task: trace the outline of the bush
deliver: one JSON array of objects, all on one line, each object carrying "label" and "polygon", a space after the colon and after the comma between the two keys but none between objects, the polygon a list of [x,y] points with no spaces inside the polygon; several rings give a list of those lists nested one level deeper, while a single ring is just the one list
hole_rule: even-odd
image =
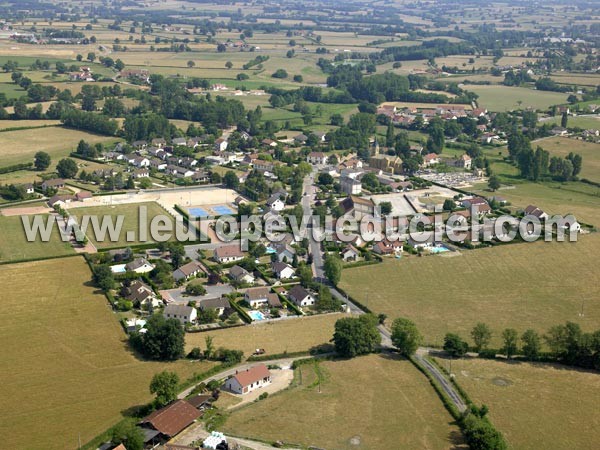
[{"label": "bush", "polygon": [[258,398],[258,400],[263,400],[267,398],[269,394],[267,393],[269,392],[263,392],[263,394],[262,392]]},{"label": "bush", "polygon": [[188,359],[192,359],[196,360],[204,358],[203,357],[203,353],[199,347],[195,347],[188,353],[187,357]]}]

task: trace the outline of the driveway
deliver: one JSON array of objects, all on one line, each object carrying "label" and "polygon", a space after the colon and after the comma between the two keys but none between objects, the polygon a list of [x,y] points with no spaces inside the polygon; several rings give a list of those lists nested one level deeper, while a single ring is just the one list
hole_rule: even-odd
[{"label": "driveway", "polygon": [[204,296],[192,296],[185,293],[185,288],[180,288],[160,291],[161,296],[165,299],[170,297],[173,304],[186,304],[190,301],[199,301],[207,299],[220,298],[225,295],[233,292],[233,287],[227,284],[221,284],[217,285],[204,285],[207,292]]}]

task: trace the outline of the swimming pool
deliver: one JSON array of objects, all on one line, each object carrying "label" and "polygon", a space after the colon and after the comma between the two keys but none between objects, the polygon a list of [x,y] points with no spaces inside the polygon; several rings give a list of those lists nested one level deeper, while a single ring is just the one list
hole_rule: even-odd
[{"label": "swimming pool", "polygon": [[269,246],[267,246],[265,252],[267,254],[272,254],[276,253],[276,249],[273,248]]},{"label": "swimming pool", "polygon": [[208,217],[210,214],[204,209],[200,207],[191,207],[193,208],[188,208],[188,213],[193,217],[199,218],[200,217]]},{"label": "swimming pool", "polygon": [[442,245],[438,245],[440,246],[433,247],[429,249],[430,252],[435,254],[440,253],[451,251],[448,248]]},{"label": "swimming pool", "polygon": [[110,267],[110,268],[113,274],[114,273],[119,274],[127,272],[126,271],[126,265],[124,264],[120,264],[118,265],[114,265]]},{"label": "swimming pool", "polygon": [[265,319],[265,317],[260,311],[250,310],[249,312],[248,310],[248,314],[252,319],[254,321],[260,321]]},{"label": "swimming pool", "polygon": [[230,215],[234,214],[234,210],[229,207],[225,205],[217,205],[212,208],[214,212],[218,215]]}]

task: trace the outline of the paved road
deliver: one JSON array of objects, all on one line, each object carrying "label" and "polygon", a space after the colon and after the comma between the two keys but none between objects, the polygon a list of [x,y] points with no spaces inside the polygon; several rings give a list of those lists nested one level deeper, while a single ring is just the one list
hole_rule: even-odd
[{"label": "paved road", "polygon": [[[321,243],[314,239],[312,232],[312,227],[310,223],[307,230],[309,235],[308,236],[311,254],[313,259],[312,265],[313,275],[319,282],[325,279],[323,264],[323,255]],[[314,183],[315,172],[314,172],[305,177],[303,185],[303,194],[306,193],[303,197],[301,202],[305,217],[312,217],[312,202],[315,196],[316,189]]]}]

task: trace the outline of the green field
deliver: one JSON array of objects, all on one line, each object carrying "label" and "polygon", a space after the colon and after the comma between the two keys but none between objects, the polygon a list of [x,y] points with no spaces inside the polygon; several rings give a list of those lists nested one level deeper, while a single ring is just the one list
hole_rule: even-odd
[{"label": "green field", "polygon": [[[63,255],[74,254],[73,248],[69,242],[63,242],[56,226],[53,227],[50,241],[43,243],[39,237],[35,242],[28,242],[24,230],[21,217],[17,216],[4,217],[0,216],[0,257],[0,261],[10,261],[58,256]],[[43,221],[46,222],[48,215],[43,215]],[[33,221],[33,216],[28,217]]]},{"label": "green field", "polygon": [[372,355],[343,361],[328,361],[319,364],[320,389],[314,365],[301,365],[295,374],[295,383],[292,388],[257,403],[239,408],[230,415],[224,427],[225,432],[270,441],[280,440],[286,443],[332,449],[438,449],[459,448],[462,436],[426,379],[410,362],[386,355]]},{"label": "green field", "polygon": [[[569,128],[573,127],[577,127],[583,129],[600,129],[600,117],[596,116],[592,117],[576,116],[578,117],[569,117],[568,120],[567,125]],[[557,116],[545,121],[539,123],[549,123],[555,125],[560,126],[561,122],[561,117]]]},{"label": "green field", "polygon": [[[91,242],[98,248],[124,247],[128,245],[143,244],[144,242],[140,241],[140,207],[147,207],[147,234],[148,242],[152,242],[150,232],[150,223],[153,218],[160,215],[168,218],[170,223],[175,223],[171,216],[161,207],[156,202],[143,202],[145,203],[125,204],[115,205],[95,206],[76,208],[71,208],[70,213],[75,216],[80,224],[82,216],[98,216],[100,223],[103,216],[110,216],[115,225],[118,216],[124,216],[122,230],[116,243],[109,240],[109,235],[107,234],[103,242],[99,242],[95,237],[90,224],[86,233]],[[135,239],[131,240],[126,239],[128,232],[134,232]],[[107,197],[107,202],[111,201]]]},{"label": "green field", "polygon": [[[559,365],[522,363],[485,360],[468,360],[461,359],[452,361],[452,371],[455,375],[458,383],[466,390],[473,401],[478,404],[486,404],[490,409],[490,418],[498,430],[502,432],[512,449],[596,449],[600,440],[600,430],[596,425],[598,418],[598,404],[600,400],[600,378],[597,373],[568,368]],[[440,364],[446,366],[448,361],[440,360]]]},{"label": "green field", "polygon": [[[556,156],[565,157],[571,152],[581,155],[583,159],[582,170],[579,177],[586,178],[600,183],[600,144],[567,138],[556,137],[556,138],[547,139],[535,143],[550,152],[551,156]],[[597,120],[597,125],[600,126],[600,120]]]},{"label": "green field", "polygon": [[567,94],[544,91],[539,91],[522,87],[511,87],[499,85],[469,85],[467,89],[479,95],[478,103],[480,107],[484,107],[491,111],[506,111],[516,109],[524,109],[528,107],[545,110],[554,105],[566,102]]},{"label": "green field", "polygon": [[[508,326],[522,332],[529,327],[544,332],[552,326],[569,320],[579,323],[587,331],[600,328],[600,302],[597,296],[597,283],[592,281],[598,279],[596,262],[600,253],[600,235],[581,236],[579,242],[514,244],[501,247],[464,251],[461,256],[446,258],[435,255],[419,258],[415,257],[398,260],[386,260],[383,264],[343,270],[341,287],[375,312],[387,314],[390,318],[407,317],[415,321],[428,344],[442,345],[446,332],[456,332],[470,340],[470,331],[477,322],[486,322],[494,331],[493,345],[499,346],[501,331]],[[583,301],[585,301],[585,317],[579,317]]]},{"label": "green field", "polygon": [[184,360],[173,363],[153,363],[140,361],[128,349],[123,331],[114,314],[110,311],[105,298],[89,285],[91,274],[83,258],[76,257],[40,262],[0,266],[0,285],[4,287],[3,316],[0,337],[3,344],[0,349],[0,358],[4,369],[0,373],[0,383],[7,394],[2,396],[0,415],[0,431],[3,435],[2,448],[55,449],[77,448],[79,438],[84,444],[120,420],[124,411],[147,402],[152,398],[147,388],[153,375],[162,370],[173,370],[179,373],[182,380],[207,370],[212,365]]}]

